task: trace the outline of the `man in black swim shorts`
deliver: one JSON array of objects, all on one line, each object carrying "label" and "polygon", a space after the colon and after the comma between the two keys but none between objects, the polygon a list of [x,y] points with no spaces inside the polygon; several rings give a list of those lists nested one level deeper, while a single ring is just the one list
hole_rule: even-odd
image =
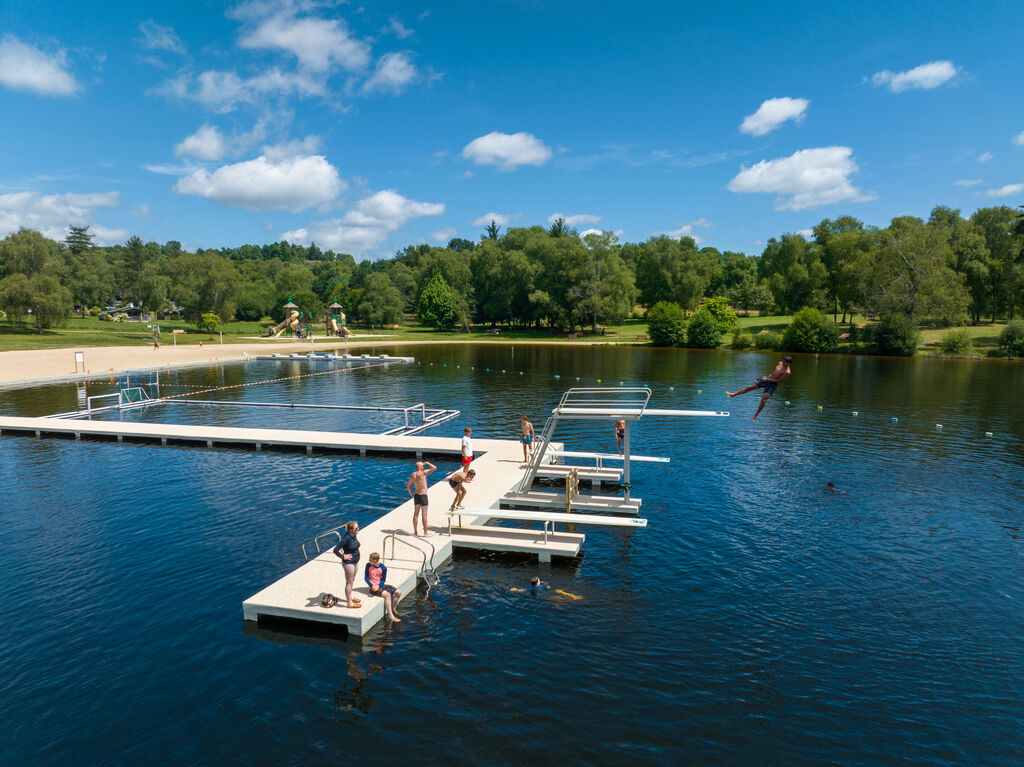
[{"label": "man in black swim shorts", "polygon": [[774,393],[781,382],[791,374],[790,366],[793,359],[789,356],[784,355],[770,375],[757,379],[754,383],[735,392],[731,393],[727,391],[725,393],[731,398],[758,389],[763,389],[762,399],[751,421],[754,421],[766,405],[767,401]]},{"label": "man in black swim shorts", "polygon": [[428,501],[426,476],[436,470],[436,466],[427,461],[416,462],[416,469],[410,476],[407,482],[407,490],[414,499],[414,512],[413,519],[414,535],[417,534],[417,519],[422,515],[423,536],[427,537],[431,536],[427,528],[427,513]]}]

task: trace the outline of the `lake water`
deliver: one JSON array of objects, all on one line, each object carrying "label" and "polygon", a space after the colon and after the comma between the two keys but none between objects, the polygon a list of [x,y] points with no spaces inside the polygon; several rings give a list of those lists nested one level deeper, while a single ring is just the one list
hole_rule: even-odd
[{"label": "lake water", "polygon": [[[1024,366],[998,363],[797,356],[793,372],[754,425],[755,393],[730,401],[722,393],[770,371],[775,357],[752,353],[482,345],[398,347],[387,352],[416,356],[417,363],[223,390],[217,399],[454,407],[464,414],[435,432],[452,437],[471,424],[477,437],[513,437],[524,413],[538,426],[569,385],[648,384],[654,408],[731,409],[730,419],[644,419],[634,430],[635,452],[670,457],[673,463],[635,465],[634,486],[650,526],[639,531],[590,530],[580,559],[546,565],[515,556],[458,554],[429,594],[424,588],[401,604],[407,620],[357,641],[305,638],[246,629],[240,602],[302,563],[300,542],[349,518],[367,522],[404,501],[410,461],[0,437],[3,545],[0,549],[0,712],[2,764],[425,764],[748,764],[1020,764],[1024,756],[1024,539]],[[379,432],[395,424],[393,418],[246,408],[193,408],[169,405],[126,414],[124,418]],[[324,370],[323,364],[255,363],[174,372],[164,377],[164,394]],[[0,391],[0,415],[38,415],[76,408],[80,392],[75,385]],[[561,435],[574,449],[614,451],[611,429],[583,425]],[[535,574],[581,599],[567,601],[509,592]],[[102,380],[89,385],[88,395],[114,390]],[[821,492],[829,479],[846,493]]]}]

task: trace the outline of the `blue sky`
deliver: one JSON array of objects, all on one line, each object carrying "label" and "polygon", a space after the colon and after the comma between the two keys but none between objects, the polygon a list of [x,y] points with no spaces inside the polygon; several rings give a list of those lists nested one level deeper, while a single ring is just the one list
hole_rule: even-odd
[{"label": "blue sky", "polygon": [[153,3],[14,1],[0,13],[0,236],[27,225],[59,239],[68,224],[89,224],[102,243],[121,242],[130,235],[197,248],[287,240],[378,258],[414,242],[444,243],[451,235],[477,239],[490,216],[509,226],[544,224],[560,213],[579,229],[613,230],[624,242],[685,233],[719,249],[759,253],[768,237],[807,230],[823,218],[847,214],[881,226],[897,215],[926,216],[936,203],[959,207],[966,215],[982,205],[1024,205],[1024,107],[1019,79],[1024,68],[1024,3],[819,3],[550,2],[543,0],[358,4],[296,0]]}]

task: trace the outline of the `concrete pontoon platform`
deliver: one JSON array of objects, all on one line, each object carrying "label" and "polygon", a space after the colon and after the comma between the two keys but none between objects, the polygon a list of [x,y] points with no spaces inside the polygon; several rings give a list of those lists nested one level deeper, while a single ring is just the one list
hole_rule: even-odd
[{"label": "concrete pontoon platform", "polygon": [[[642,501],[638,498],[625,499],[615,496],[581,495],[576,496],[572,501],[572,508],[579,510],[636,515],[639,511]],[[565,509],[565,494],[532,490],[524,493],[510,492],[500,499],[500,508],[524,507],[533,508]]]},{"label": "concrete pontoon platform", "polygon": [[569,475],[573,469],[577,469],[577,476],[580,481],[589,481],[597,483],[606,482],[620,482],[623,474],[623,469],[589,467],[583,466],[569,466],[557,464],[548,464],[540,467],[536,470],[536,477],[546,478],[563,479]]}]

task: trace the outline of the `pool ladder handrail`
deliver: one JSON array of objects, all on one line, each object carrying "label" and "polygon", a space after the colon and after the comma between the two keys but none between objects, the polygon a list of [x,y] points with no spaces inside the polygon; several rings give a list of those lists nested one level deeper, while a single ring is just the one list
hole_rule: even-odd
[{"label": "pool ladder handrail", "polygon": [[[383,547],[383,558],[395,560],[395,544],[399,541],[418,552],[422,555],[422,563],[420,573],[426,583],[428,595],[433,586],[439,585],[440,579],[433,564],[433,560],[436,553],[436,550],[432,542],[423,540],[431,548],[429,560],[426,551],[414,545],[409,541],[397,536],[402,535],[410,535],[406,532],[397,529],[392,531],[384,538]],[[387,557],[387,543],[389,539],[392,543],[391,557]],[[434,582],[430,583],[433,576]]]},{"label": "pool ladder handrail", "polygon": [[306,544],[312,542],[316,547],[317,551],[317,555],[323,553],[319,545],[319,539],[332,535],[336,536],[339,542],[340,542],[342,536],[339,531],[339,527],[316,535],[311,541],[306,541],[301,544],[302,551],[306,562],[309,562],[309,556],[306,550]]}]

